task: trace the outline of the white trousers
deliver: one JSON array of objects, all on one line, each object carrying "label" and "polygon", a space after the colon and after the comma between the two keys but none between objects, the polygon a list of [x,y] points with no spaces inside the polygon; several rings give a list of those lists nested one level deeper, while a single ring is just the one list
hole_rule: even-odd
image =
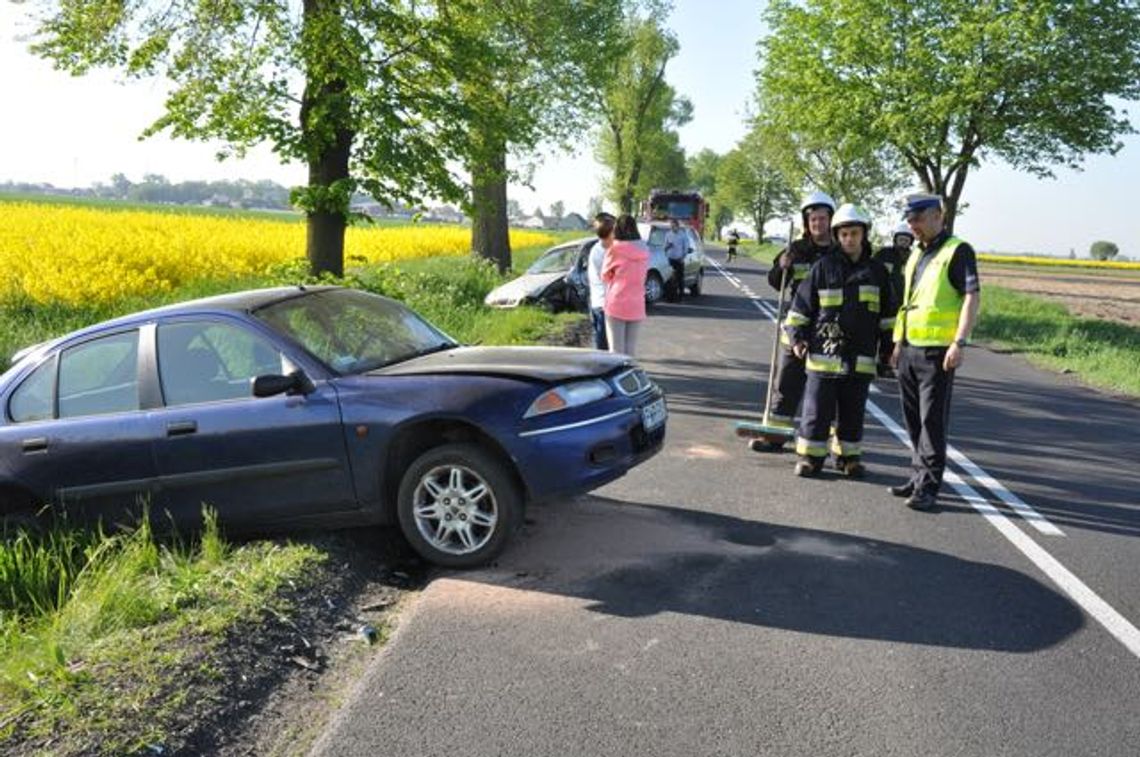
[{"label": "white trousers", "polygon": [[606,314],[605,319],[606,330],[609,346],[609,351],[616,353],[621,353],[631,356],[635,355],[637,342],[641,321],[634,321],[624,320]]}]

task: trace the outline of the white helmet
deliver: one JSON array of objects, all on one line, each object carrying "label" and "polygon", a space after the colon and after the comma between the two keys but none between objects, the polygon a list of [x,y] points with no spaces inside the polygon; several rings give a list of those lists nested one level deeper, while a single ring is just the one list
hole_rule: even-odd
[{"label": "white helmet", "polygon": [[801,203],[801,213],[805,213],[809,209],[816,206],[824,206],[828,208],[829,212],[834,213],[836,209],[836,204],[832,197],[826,193],[821,191],[815,191],[804,197]]},{"label": "white helmet", "polygon": [[905,235],[909,237],[913,240],[914,238],[914,233],[906,222],[903,222],[896,226],[892,234],[892,238],[899,235]]},{"label": "white helmet", "polygon": [[832,219],[832,228],[834,229],[849,225],[858,224],[863,225],[866,231],[869,231],[871,227],[871,219],[868,213],[858,205],[850,203],[845,203],[836,211]]}]

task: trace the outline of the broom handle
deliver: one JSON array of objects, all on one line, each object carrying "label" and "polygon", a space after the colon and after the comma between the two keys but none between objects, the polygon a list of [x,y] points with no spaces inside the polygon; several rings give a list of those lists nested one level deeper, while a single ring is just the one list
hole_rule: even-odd
[{"label": "broom handle", "polygon": [[788,272],[791,266],[790,258],[791,254],[792,237],[794,229],[794,221],[789,225],[788,244],[785,253],[789,258],[789,267],[782,270],[781,275],[780,288],[776,318],[776,323],[771,357],[765,406],[762,423],[768,425],[774,386],[775,370],[779,347],[781,328],[781,319],[785,296]]}]

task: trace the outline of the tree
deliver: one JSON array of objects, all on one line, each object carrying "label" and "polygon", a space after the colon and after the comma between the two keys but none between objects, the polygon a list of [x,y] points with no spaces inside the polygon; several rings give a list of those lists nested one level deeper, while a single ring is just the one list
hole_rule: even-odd
[{"label": "tree", "polygon": [[692,107],[688,100],[678,96],[664,78],[666,65],[678,53],[679,45],[675,37],[660,24],[661,10],[650,8],[643,18],[635,5],[620,28],[622,36],[612,52],[598,56],[608,67],[595,93],[603,121],[596,144],[597,157],[610,170],[609,193],[623,214],[634,212],[634,197],[646,193],[652,186],[677,186],[685,184],[684,158],[675,129],[691,120]]},{"label": "tree", "polygon": [[452,15],[477,15],[482,4],[474,0],[454,0],[418,3],[310,0],[293,3],[253,0],[96,3],[46,0],[47,13],[37,29],[33,50],[75,75],[99,66],[122,69],[129,78],[164,77],[172,84],[163,113],[143,134],[147,136],[166,130],[176,137],[199,140],[218,139],[225,145],[219,156],[241,155],[250,147],[267,141],[282,159],[302,161],[308,166],[308,185],[294,190],[293,201],[308,214],[307,252],[312,272],[342,273],[344,233],[352,196],[359,187],[383,203],[414,203],[427,194],[453,201],[463,196],[463,184],[451,168],[473,152],[467,104],[455,95],[457,72],[476,66],[493,51],[462,24],[447,24],[443,7]]},{"label": "tree", "polygon": [[592,196],[589,198],[587,211],[588,219],[594,219],[599,213],[603,212],[603,198],[599,196]]},{"label": "tree", "polygon": [[466,34],[488,49],[491,54],[475,56],[476,64],[460,70],[458,91],[470,115],[473,147],[465,162],[473,180],[470,210],[472,217],[472,250],[506,270],[511,263],[506,206],[506,186],[513,173],[507,167],[509,151],[530,152],[542,142],[565,140],[585,127],[579,117],[580,102],[587,96],[588,88],[600,80],[601,64],[596,56],[580,54],[583,40],[604,41],[611,36],[621,12],[619,6],[609,0],[500,0],[478,4],[478,13],[449,14],[447,3],[439,3],[451,23],[464,27]]},{"label": "tree", "polygon": [[562,219],[565,214],[565,205],[563,201],[559,200],[551,204],[549,217],[553,219],[556,223]]},{"label": "tree", "polygon": [[699,191],[709,203],[709,216],[713,224],[714,238],[719,239],[723,228],[733,220],[734,216],[732,209],[725,205],[721,196],[717,190],[717,176],[724,157],[710,149],[706,148],[687,159],[686,164],[690,185]]},{"label": "tree", "polygon": [[1119,247],[1114,242],[1103,240],[1097,240],[1090,247],[1090,257],[1097,260],[1109,260],[1116,256],[1119,252]]},{"label": "tree", "polygon": [[508,199],[506,205],[506,212],[508,219],[517,219],[523,217],[524,214],[520,204],[517,200],[512,199]]},{"label": "tree", "polygon": [[718,201],[738,215],[748,218],[754,225],[758,237],[763,237],[765,224],[771,219],[793,212],[796,207],[796,193],[777,165],[762,132],[753,131],[733,150],[728,153],[721,162],[717,177]]},{"label": "tree", "polygon": [[1088,153],[1114,153],[1122,147],[1118,137],[1133,131],[1124,111],[1113,105],[1109,98],[1136,99],[1140,94],[1140,16],[1134,3],[992,0],[772,0],[764,16],[771,34],[762,41],[758,84],[763,113],[776,113],[785,128],[808,146],[827,143],[841,133],[860,151],[886,144],[897,153],[925,190],[941,195],[951,230],[968,174],[985,154],[993,154],[1016,168],[1047,177],[1055,164],[1077,167]]}]

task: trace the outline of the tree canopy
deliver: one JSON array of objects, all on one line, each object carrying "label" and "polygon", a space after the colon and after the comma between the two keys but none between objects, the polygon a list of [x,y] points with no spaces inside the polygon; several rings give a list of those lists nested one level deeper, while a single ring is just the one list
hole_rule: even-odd
[{"label": "tree canopy", "polygon": [[664,28],[657,12],[648,12],[642,15],[635,10],[626,16],[615,54],[603,57],[608,68],[596,91],[602,125],[598,132],[597,157],[610,170],[609,195],[623,213],[633,212],[636,197],[646,196],[651,188],[682,186],[687,183],[684,153],[675,129],[691,120],[692,106],[687,99],[678,95],[665,79],[666,65],[679,51],[679,44],[673,34]]},{"label": "tree canopy", "polygon": [[771,33],[760,44],[759,96],[762,112],[774,115],[783,128],[806,144],[832,144],[841,133],[857,152],[890,148],[924,189],[942,196],[951,228],[969,171],[987,152],[1022,170],[1047,177],[1056,165],[1078,167],[1087,153],[1114,153],[1132,127],[1112,98],[1135,99],[1140,95],[1140,16],[1136,2],[975,0],[772,0],[764,16]]}]

